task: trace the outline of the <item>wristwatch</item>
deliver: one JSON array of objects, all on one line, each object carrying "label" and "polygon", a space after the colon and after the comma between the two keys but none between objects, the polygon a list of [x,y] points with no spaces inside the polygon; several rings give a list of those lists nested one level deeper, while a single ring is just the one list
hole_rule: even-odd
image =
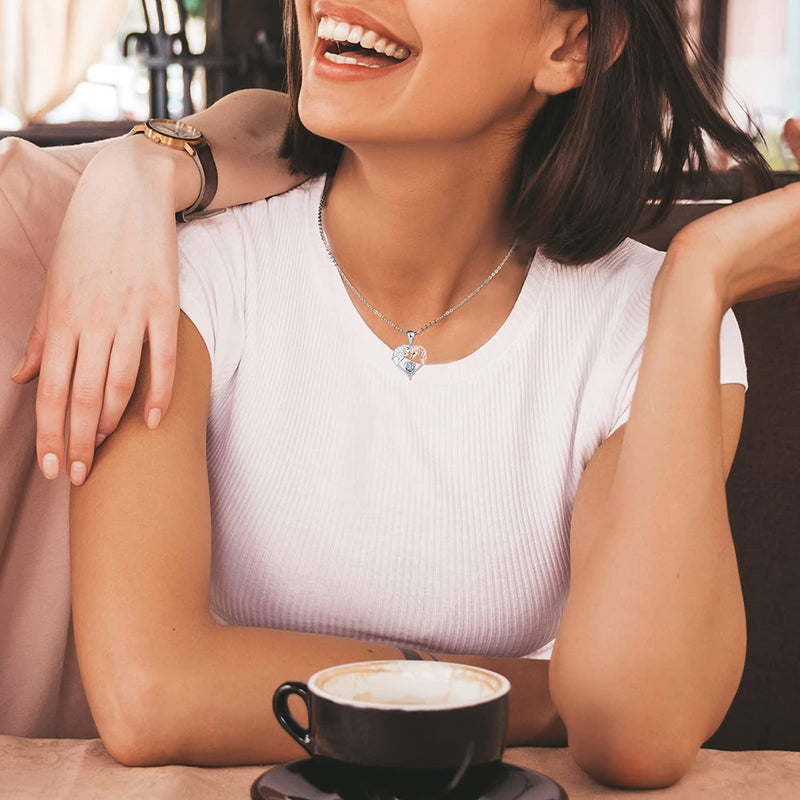
[{"label": "wristwatch", "polygon": [[132,127],[129,136],[141,133],[156,144],[187,152],[195,162],[199,170],[201,179],[201,189],[197,200],[186,209],[176,214],[177,221],[184,221],[213,216],[223,213],[225,209],[206,211],[207,207],[213,200],[217,190],[218,182],[217,171],[209,143],[201,131],[183,122],[165,119],[153,119]]}]

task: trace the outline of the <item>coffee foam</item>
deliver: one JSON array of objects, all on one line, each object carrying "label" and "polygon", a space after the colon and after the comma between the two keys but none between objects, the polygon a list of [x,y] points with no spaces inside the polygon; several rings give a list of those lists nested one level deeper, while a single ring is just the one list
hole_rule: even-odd
[{"label": "coffee foam", "polygon": [[312,677],[309,686],[314,692],[336,702],[366,707],[372,706],[397,708],[434,709],[465,707],[488,701],[507,692],[510,687],[506,679],[495,673],[471,666],[438,662],[383,661],[344,665],[325,670]]}]

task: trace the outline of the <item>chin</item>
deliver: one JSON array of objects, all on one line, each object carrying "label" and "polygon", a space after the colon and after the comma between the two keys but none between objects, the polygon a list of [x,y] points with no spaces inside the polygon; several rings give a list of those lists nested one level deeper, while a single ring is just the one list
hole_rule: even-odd
[{"label": "chin", "polygon": [[321,105],[312,101],[306,103],[301,92],[298,108],[298,114],[301,122],[311,133],[324,138],[343,143],[341,134],[346,133],[348,128],[352,128],[352,123],[349,125],[341,119],[341,111],[331,108],[329,104]]},{"label": "chin", "polygon": [[367,144],[395,144],[419,138],[421,125],[419,114],[411,118],[414,124],[410,125],[406,105],[393,88],[376,86],[380,81],[333,82],[316,76],[305,64],[298,100],[298,114],[303,125],[314,134],[346,145],[358,143]]},{"label": "chin", "polygon": [[305,127],[313,134],[346,145],[358,141],[385,141],[385,137],[364,111],[352,112],[329,96],[324,99],[308,96],[305,91],[301,91],[298,107],[299,118]]}]

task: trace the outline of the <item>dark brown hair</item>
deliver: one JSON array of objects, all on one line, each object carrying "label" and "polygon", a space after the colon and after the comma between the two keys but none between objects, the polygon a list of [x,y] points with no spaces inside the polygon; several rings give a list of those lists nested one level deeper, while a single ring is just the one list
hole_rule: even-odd
[{"label": "dark brown hair", "polygon": [[[522,138],[518,184],[512,188],[511,207],[521,246],[531,252],[539,246],[548,258],[575,265],[595,260],[610,251],[633,232],[649,200],[657,204],[653,222],[660,222],[674,204],[684,178],[698,182],[709,175],[709,142],[742,163],[752,166],[766,183],[766,165],[749,136],[729,120],[714,97],[714,70],[694,51],[682,23],[677,0],[551,0],[562,10],[586,9],[589,23],[589,53],[585,79],[582,88],[551,97]],[[317,176],[335,169],[343,146],[310,133],[298,118],[297,105],[302,75],[294,1],[285,0],[285,33],[289,93],[292,109],[281,152],[294,172]],[[627,41],[620,57],[611,65],[621,30],[627,30]]]}]

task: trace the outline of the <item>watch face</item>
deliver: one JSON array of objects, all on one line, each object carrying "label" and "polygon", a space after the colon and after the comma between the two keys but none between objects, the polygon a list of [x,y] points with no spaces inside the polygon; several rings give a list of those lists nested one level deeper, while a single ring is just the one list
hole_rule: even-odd
[{"label": "watch face", "polygon": [[193,127],[176,121],[164,120],[151,120],[148,124],[151,129],[166,136],[187,141],[199,139],[202,135],[200,131]]}]

